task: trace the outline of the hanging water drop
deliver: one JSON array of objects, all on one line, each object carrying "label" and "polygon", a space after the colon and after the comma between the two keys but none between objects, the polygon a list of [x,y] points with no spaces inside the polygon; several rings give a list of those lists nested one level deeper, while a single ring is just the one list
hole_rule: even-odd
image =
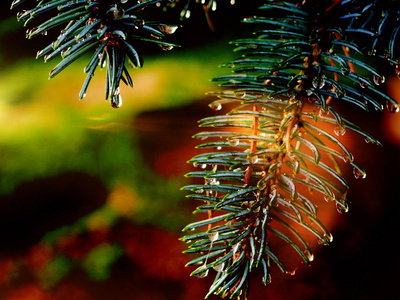
[{"label": "hanging water drop", "polygon": [[250,164],[256,164],[258,161],[258,156],[256,155],[250,155],[247,159]]},{"label": "hanging water drop", "polygon": [[314,78],[312,82],[313,87],[317,89],[322,89],[324,87],[325,83],[325,75],[322,75],[322,76],[318,78],[319,77]]},{"label": "hanging water drop", "polygon": [[172,25],[160,25],[159,27],[161,31],[167,34],[171,34],[175,33],[175,32],[178,28],[178,26]]},{"label": "hanging water drop", "polygon": [[229,145],[233,147],[237,146],[239,143],[239,139],[235,138],[230,138],[228,141]]},{"label": "hanging water drop", "polygon": [[120,108],[122,105],[122,98],[120,94],[120,89],[121,88],[117,87],[114,92],[114,96],[113,94],[110,99],[110,103],[113,108]]},{"label": "hanging water drop", "polygon": [[384,83],[385,82],[385,78],[382,74],[382,76],[375,75],[373,76],[373,80],[375,84],[375,85],[379,85]]},{"label": "hanging water drop", "polygon": [[242,91],[239,91],[235,92],[235,97],[238,99],[244,99],[246,95],[246,93]]},{"label": "hanging water drop", "polygon": [[218,272],[219,272],[223,271],[225,264],[223,263],[220,264],[215,266],[214,265],[213,269]]},{"label": "hanging water drop", "polygon": [[218,240],[219,236],[219,232],[217,231],[213,232],[208,233],[208,236],[211,242],[213,242],[217,240]]},{"label": "hanging water drop", "polygon": [[199,188],[200,189],[196,189],[195,192],[199,194],[203,193],[205,191],[203,189]]},{"label": "hanging water drop", "polygon": [[347,213],[349,209],[347,205],[342,203],[338,203],[337,201],[336,206],[336,208],[338,212],[338,213],[342,214],[343,213]]},{"label": "hanging water drop", "polygon": [[203,265],[197,269],[197,272],[193,275],[199,278],[203,278],[207,276],[209,271],[205,264]]},{"label": "hanging water drop", "polygon": [[366,178],[366,173],[363,171],[357,168],[354,168],[353,170],[353,174],[356,179],[362,179]]},{"label": "hanging water drop", "polygon": [[218,111],[222,109],[222,104],[220,102],[216,101],[212,102],[210,105],[209,103],[209,107],[215,111]]},{"label": "hanging water drop", "polygon": [[169,51],[173,49],[174,47],[172,45],[158,44],[158,45],[161,49],[165,51]]},{"label": "hanging water drop", "polygon": [[338,136],[343,136],[346,132],[346,130],[344,126],[336,126],[334,129],[334,133]]},{"label": "hanging water drop", "polygon": [[370,85],[368,83],[362,80],[359,80],[360,87],[362,88],[366,88]]},{"label": "hanging water drop", "polygon": [[389,112],[391,113],[395,113],[399,112],[400,108],[398,103],[396,102],[391,101],[387,101],[386,103],[386,107]]},{"label": "hanging water drop", "polygon": [[235,260],[239,257],[237,257],[238,251],[240,247],[240,243],[235,244],[232,248],[233,255],[233,259]]}]

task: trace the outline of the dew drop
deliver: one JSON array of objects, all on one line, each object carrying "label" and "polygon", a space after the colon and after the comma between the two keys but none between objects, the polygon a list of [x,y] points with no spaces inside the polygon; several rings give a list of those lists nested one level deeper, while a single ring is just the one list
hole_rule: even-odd
[{"label": "dew drop", "polygon": [[213,269],[218,272],[219,272],[223,271],[225,264],[223,263],[220,264],[215,266],[214,265]]},{"label": "dew drop", "polygon": [[178,26],[172,25],[160,25],[159,27],[161,31],[167,34],[171,34],[175,33],[175,32],[178,28]]},{"label": "dew drop", "polygon": [[267,184],[265,180],[263,179],[261,179],[257,184],[257,188],[260,190],[264,190],[267,186]]},{"label": "dew drop", "polygon": [[354,168],[353,170],[353,174],[356,179],[362,179],[366,178],[366,173],[363,171],[357,168]]},{"label": "dew drop", "polygon": [[317,89],[322,89],[324,87],[325,83],[325,77],[323,74],[322,76],[318,78],[314,78],[312,82],[313,87]]},{"label": "dew drop", "polygon": [[292,270],[294,271],[286,271],[285,273],[289,275],[294,276],[296,272],[296,269]]},{"label": "dew drop", "polygon": [[361,88],[367,88],[369,86],[368,83],[367,83],[364,81],[360,80],[359,83]]},{"label": "dew drop", "polygon": [[399,112],[400,109],[399,104],[391,101],[387,101],[386,103],[386,107],[389,112],[391,113],[395,113]]},{"label": "dew drop", "polygon": [[208,233],[208,236],[211,242],[213,242],[217,240],[218,240],[219,236],[219,232],[217,231],[213,232]]},{"label": "dew drop", "polygon": [[204,190],[200,188],[201,189],[196,189],[195,192],[199,194],[203,193],[204,191]]},{"label": "dew drop", "polygon": [[375,85],[379,85],[384,83],[385,81],[385,77],[383,76],[374,75],[373,78],[373,82],[374,80]]},{"label": "dew drop", "polygon": [[187,19],[190,18],[191,12],[190,10],[189,10],[187,10],[184,15],[186,19],[187,17]]},{"label": "dew drop", "polygon": [[238,258],[236,257],[239,249],[240,247],[240,243],[235,244],[232,248],[233,256],[234,260]]},{"label": "dew drop", "polygon": [[314,260],[314,256],[311,252],[307,251],[306,250],[306,255],[310,262],[312,262]]},{"label": "dew drop", "polygon": [[18,20],[22,18],[23,16],[24,18],[24,15],[28,12],[25,10],[21,10],[23,11],[19,11],[17,14],[17,18]]},{"label": "dew drop", "polygon": [[116,94],[118,95],[113,95],[110,100],[110,103],[113,108],[120,108],[122,105],[122,98],[120,94]]},{"label": "dew drop", "polygon": [[209,107],[215,111],[218,111],[222,109],[222,104],[216,101],[214,103],[213,101],[210,105],[209,103]]},{"label": "dew drop", "polygon": [[165,51],[169,51],[173,49],[174,47],[172,45],[158,44],[158,45],[161,49]]},{"label": "dew drop", "polygon": [[128,0],[120,0],[120,3],[124,4],[128,2]]},{"label": "dew drop", "polygon": [[258,161],[258,156],[256,155],[250,155],[247,159],[250,164],[256,164]]},{"label": "dew drop", "polygon": [[230,145],[231,146],[235,147],[236,146],[239,144],[239,139],[235,138],[230,138],[228,141]]},{"label": "dew drop", "polygon": [[342,214],[343,213],[347,213],[349,209],[347,205],[342,203],[336,203],[336,208],[338,212],[338,213]]},{"label": "dew drop", "polygon": [[238,99],[244,99],[246,95],[246,93],[242,91],[239,91],[235,92],[235,97]]},{"label": "dew drop", "polygon": [[395,68],[396,74],[399,79],[400,79],[400,66],[398,63]]},{"label": "dew drop", "polygon": [[345,76],[350,74],[350,69],[342,68],[341,71],[342,75],[346,75]]},{"label": "dew drop", "polygon": [[332,200],[330,196],[328,194],[324,194],[324,199],[327,203],[328,202]]},{"label": "dew drop", "polygon": [[343,136],[346,132],[346,131],[345,127],[341,126],[336,126],[334,129],[334,133],[338,136]]},{"label": "dew drop", "polygon": [[207,267],[205,266],[207,265],[204,265],[202,266],[196,270],[200,271],[193,275],[199,278],[205,278],[207,276],[209,271]]}]

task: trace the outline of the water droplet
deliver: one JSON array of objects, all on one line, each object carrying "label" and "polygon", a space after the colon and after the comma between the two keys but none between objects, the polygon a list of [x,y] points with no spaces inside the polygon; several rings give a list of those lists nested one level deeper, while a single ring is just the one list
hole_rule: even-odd
[{"label": "water droplet", "polygon": [[396,74],[399,79],[400,79],[400,64],[397,64],[395,67]]},{"label": "water droplet", "polygon": [[222,109],[222,104],[216,101],[212,102],[210,105],[209,103],[209,107],[215,111],[218,111]]},{"label": "water droplet", "polygon": [[356,179],[362,179],[366,178],[366,173],[363,171],[357,168],[354,168],[353,170],[353,174]]},{"label": "water droplet", "polygon": [[235,244],[232,248],[233,255],[233,259],[236,260],[239,256],[239,255],[238,251],[240,247],[240,243]]},{"label": "water droplet", "polygon": [[175,32],[178,28],[178,26],[172,25],[160,25],[159,27],[161,31],[167,34],[171,34],[175,33]]},{"label": "water droplet", "polygon": [[123,8],[119,7],[114,6],[116,7],[113,8],[109,10],[113,12],[113,14],[114,18],[118,20],[124,17],[125,13],[125,10]]},{"label": "water droplet", "polygon": [[187,10],[184,15],[186,19],[187,17],[187,19],[190,18],[191,13],[190,10]]},{"label": "water droplet", "polygon": [[256,164],[258,161],[258,156],[256,155],[249,155],[247,159],[250,164]]},{"label": "water droplet", "polygon": [[360,87],[362,88],[366,88],[370,85],[368,83],[362,80],[359,80]]},{"label": "water droplet", "polygon": [[193,275],[199,278],[203,278],[207,276],[209,271],[207,267],[205,266],[207,265],[202,265],[202,266],[198,268],[196,274]]},{"label": "water droplet", "polygon": [[296,269],[292,270],[294,271],[286,271],[285,273],[289,275],[294,276],[296,272]]},{"label": "water droplet", "polygon": [[235,97],[238,99],[244,99],[246,95],[246,93],[242,91],[239,91],[235,92]]},{"label": "water droplet", "polygon": [[350,74],[350,69],[344,68],[342,68],[341,71],[342,75],[346,75],[345,76]]},{"label": "water droplet", "polygon": [[239,143],[239,139],[235,138],[230,138],[228,141],[228,143],[231,144],[229,145],[234,147],[237,146]]},{"label": "water droplet", "polygon": [[373,80],[375,84],[375,85],[379,85],[384,83],[385,81],[385,77],[383,76],[379,76],[375,75],[373,76]]},{"label": "water droplet", "polygon": [[230,3],[232,5],[236,4],[235,3],[235,0],[231,0]]},{"label": "water droplet", "polygon": [[196,189],[195,192],[199,194],[203,193],[205,191],[203,189],[199,188],[200,189]]},{"label": "water droplet", "polygon": [[347,213],[349,209],[346,203],[338,203],[338,201],[336,204],[336,208],[338,212],[338,213],[342,214],[343,213]]},{"label": "water droplet", "polygon": [[399,112],[400,108],[398,103],[396,102],[391,101],[387,101],[386,103],[386,107],[389,112],[391,113],[395,113]]},{"label": "water droplet", "polygon": [[223,263],[220,264],[215,266],[214,265],[213,269],[218,272],[219,272],[223,271],[225,264]]},{"label": "water droplet", "polygon": [[174,47],[172,45],[158,44],[158,45],[161,49],[165,51],[169,51],[173,49]]},{"label": "water droplet", "polygon": [[116,94],[118,95],[113,95],[110,100],[110,103],[113,108],[120,108],[122,105],[122,98],[120,94]]},{"label": "water droplet", "polygon": [[268,272],[267,277],[266,279],[265,276],[263,276],[262,281],[267,284],[270,284],[272,280],[271,274],[269,273]]},{"label": "water droplet", "polygon": [[267,186],[267,184],[265,180],[263,179],[261,179],[257,184],[257,188],[260,190],[264,190]]},{"label": "water droplet", "polygon": [[22,10],[18,12],[17,15],[17,19],[19,20],[25,16],[26,13],[27,15],[27,11],[26,10]]},{"label": "water droplet", "polygon": [[128,2],[128,0],[120,0],[120,3],[124,4]]},{"label": "water droplet", "polygon": [[344,126],[336,126],[334,129],[334,133],[338,136],[343,136],[346,132],[346,130]]},{"label": "water droplet", "polygon": [[310,262],[312,262],[314,259],[314,257],[313,253],[309,252],[311,251],[306,251],[306,253],[305,253]]},{"label": "water droplet", "polygon": [[331,201],[332,199],[328,194],[324,194],[324,200],[327,202]]},{"label": "water droplet", "polygon": [[318,78],[314,78],[312,82],[313,87],[317,89],[322,89],[324,87],[325,83],[325,77],[323,74],[322,76]]},{"label": "water droplet", "polygon": [[213,242],[217,240],[218,240],[219,236],[219,232],[217,231],[213,232],[208,233],[208,236],[211,242]]}]

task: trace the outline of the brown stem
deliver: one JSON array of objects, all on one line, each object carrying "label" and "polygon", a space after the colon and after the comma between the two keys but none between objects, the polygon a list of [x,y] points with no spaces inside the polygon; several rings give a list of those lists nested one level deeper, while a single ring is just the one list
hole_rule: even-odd
[{"label": "brown stem", "polygon": [[[253,119],[253,135],[256,136],[258,135],[258,129],[259,121],[258,116],[254,116]],[[252,167],[250,166],[249,166],[246,172],[245,177],[245,185],[246,183],[247,185],[250,180],[251,175],[252,171]],[[256,140],[252,140],[251,142],[250,149],[250,154],[256,151],[257,142]],[[257,111],[257,107],[256,104],[253,104],[253,111]]]}]

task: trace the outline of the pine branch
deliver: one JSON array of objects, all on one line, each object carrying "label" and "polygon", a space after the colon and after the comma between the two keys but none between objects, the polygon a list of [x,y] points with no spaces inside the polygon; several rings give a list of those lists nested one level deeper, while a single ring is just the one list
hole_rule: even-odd
[{"label": "pine branch", "polygon": [[[53,16],[37,26],[27,30],[27,38],[32,38],[42,34],[46,35],[48,31],[65,26],[55,41],[37,53],[37,58],[43,57],[46,62],[61,54],[62,60],[50,73],[50,79],[57,75],[68,66],[82,56],[88,53],[93,53],[85,69],[87,76],[79,95],[80,100],[85,97],[89,84],[98,66],[106,69],[106,85],[105,98],[109,100],[111,105],[116,108],[122,106],[122,99],[120,93],[120,81],[133,87],[133,82],[126,65],[129,61],[130,66],[134,68],[141,68],[143,64],[142,58],[137,49],[137,42],[153,43],[159,46],[164,50],[169,50],[178,45],[162,40],[165,36],[174,33],[177,27],[157,21],[144,20],[140,15],[141,11],[159,3],[164,0],[129,1],[125,0],[105,0],[101,1],[81,0],[77,1],[63,0],[41,0],[34,9],[20,11],[17,16],[19,21],[23,21],[25,26],[39,19],[43,15],[52,14]],[[21,4],[22,0],[14,0],[12,8]]]},{"label": "pine branch", "polygon": [[[361,13],[353,12],[355,8],[365,13],[371,11],[356,1],[305,1],[301,4],[296,1],[267,1],[260,9],[260,16],[246,19],[246,23],[253,23],[261,27],[254,38],[240,39],[232,42],[243,56],[225,65],[233,70],[233,74],[214,78],[223,89],[209,94],[219,98],[209,105],[216,111],[229,106],[228,114],[201,119],[200,127],[217,128],[198,133],[195,138],[206,141],[197,147],[212,151],[195,156],[190,161],[198,170],[187,174],[188,177],[203,178],[204,183],[185,186],[184,190],[193,192],[187,198],[205,202],[194,213],[205,213],[205,219],[185,226],[184,231],[198,231],[181,239],[190,245],[186,253],[203,253],[200,257],[194,259],[186,265],[200,265],[191,275],[205,277],[211,268],[217,271],[216,277],[206,297],[214,293],[222,297],[239,298],[241,294],[247,299],[249,274],[256,268],[262,268],[264,285],[269,282],[271,262],[275,263],[283,272],[288,272],[284,259],[271,241],[272,234],[291,247],[305,263],[310,264],[314,257],[303,235],[303,230],[311,232],[322,245],[332,242],[332,235],[318,218],[314,196],[334,203],[339,213],[348,212],[347,191],[349,187],[340,169],[341,160],[353,167],[355,178],[365,178],[367,173],[354,162],[353,156],[339,138],[349,129],[365,137],[366,141],[381,144],[374,137],[340,115],[335,109],[335,103],[347,103],[367,111],[371,108],[382,111],[385,103],[391,112],[398,111],[398,103],[378,89],[385,79],[382,74],[365,60],[366,54],[370,54],[355,35],[367,30],[358,24]],[[377,21],[381,25],[391,18],[384,15]],[[398,38],[395,26],[389,44]]]}]

